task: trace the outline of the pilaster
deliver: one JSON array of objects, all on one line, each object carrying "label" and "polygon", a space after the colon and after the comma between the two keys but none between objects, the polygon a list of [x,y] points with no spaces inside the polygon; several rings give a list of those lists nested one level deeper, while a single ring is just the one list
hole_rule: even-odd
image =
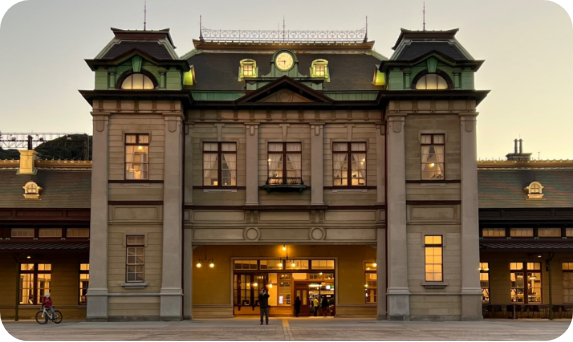
[{"label": "pilaster", "polygon": [[108,125],[110,113],[99,112],[95,111],[91,113],[93,117],[92,164],[90,234],[90,281],[87,295],[89,303],[87,307],[86,321],[107,321],[108,317],[108,206],[108,166],[109,132]]},{"label": "pilaster", "polygon": [[406,198],[405,175],[405,113],[389,112],[387,116],[387,175],[388,179],[387,188],[388,268],[388,320],[410,320],[409,299],[408,273],[407,233],[406,226]]},{"label": "pilaster", "polygon": [[184,202],[189,205],[193,203],[193,127],[195,127],[191,124],[185,124],[184,129],[184,160],[183,160],[185,172],[184,177]]},{"label": "pilaster", "polygon": [[311,201],[311,205],[323,205],[324,203],[324,133],[323,124],[312,124],[311,127]]},{"label": "pilaster", "polygon": [[191,229],[183,229],[184,249],[183,256],[184,254],[183,264],[184,270],[183,274],[184,278],[184,285],[183,291],[184,295],[183,302],[183,318],[186,320],[192,320],[192,301],[193,263],[193,248],[192,244],[193,230]]},{"label": "pilaster", "polygon": [[182,127],[182,113],[165,115],[165,149],[164,172],[163,239],[162,262],[162,284],[160,292],[160,320],[182,320],[182,262],[183,258],[182,251],[182,177],[182,164],[183,160],[182,147],[183,136]]},{"label": "pilaster", "polygon": [[377,275],[377,287],[378,291],[377,302],[377,320],[383,320],[387,319],[387,309],[386,286],[386,276],[387,272],[386,265],[386,230],[382,228],[377,228],[377,246],[376,253]]},{"label": "pilaster", "polygon": [[478,204],[477,162],[476,141],[476,112],[460,113],[461,155],[461,258],[462,286],[461,293],[462,297],[461,304],[461,320],[482,320],[481,290],[478,267],[480,258],[479,253],[479,227]]},{"label": "pilaster", "polygon": [[246,201],[246,205],[258,205],[258,183],[259,171],[258,159],[259,150],[258,152],[259,129],[258,124],[246,124]]},{"label": "pilaster", "polygon": [[385,150],[386,144],[385,140],[386,130],[386,125],[376,125],[376,149],[377,157],[376,155],[377,179],[377,198],[376,200],[377,204],[381,204],[385,203],[386,188],[385,179],[385,167],[386,165],[384,161],[386,152]]}]

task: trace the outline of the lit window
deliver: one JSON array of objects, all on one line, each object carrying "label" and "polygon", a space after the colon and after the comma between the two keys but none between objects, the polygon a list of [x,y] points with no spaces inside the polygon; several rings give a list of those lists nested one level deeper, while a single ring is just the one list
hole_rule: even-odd
[{"label": "lit window", "polygon": [[86,295],[88,290],[89,284],[89,264],[87,263],[82,263],[81,265],[80,263],[79,278],[79,303],[81,304],[85,304],[87,303],[87,299]]},{"label": "lit window", "polygon": [[66,233],[66,237],[69,238],[88,238],[89,236],[89,228],[68,228]]},{"label": "lit window", "polygon": [[126,262],[126,282],[144,282],[144,247],[144,236],[139,235],[126,236],[127,253]]},{"label": "lit window", "polygon": [[149,134],[126,134],[125,139],[125,179],[130,180],[146,180],[149,176],[148,172],[149,162],[148,158],[149,148]]},{"label": "lit window", "polygon": [[531,303],[541,303],[541,264],[539,263],[510,263],[510,280],[511,284],[510,293],[511,302],[516,303],[522,303],[526,304]]},{"label": "lit window", "polygon": [[239,76],[239,81],[245,78],[250,78],[257,77],[257,73],[258,69],[256,65],[256,61],[251,59],[245,59],[240,61]]},{"label": "lit window", "polygon": [[311,67],[311,76],[314,77],[318,77],[325,78],[326,81],[330,80],[329,79],[328,61],[324,59],[317,59],[312,62]]},{"label": "lit window", "polygon": [[11,231],[11,237],[14,238],[33,238],[34,236],[34,232],[35,232],[34,228],[12,228]]},{"label": "lit window", "polygon": [[561,228],[539,228],[538,231],[538,236],[541,237],[561,237]]},{"label": "lit window", "polygon": [[442,236],[425,236],[425,280],[429,282],[436,281],[434,282],[439,282],[443,281],[443,245]]},{"label": "lit window", "polygon": [[195,70],[193,66],[192,65],[190,71],[185,72],[183,76],[183,85],[186,86],[192,86],[196,83],[195,76]]},{"label": "lit window", "polygon": [[566,228],[566,237],[573,237],[573,228]]},{"label": "lit window", "polygon": [[257,260],[235,260],[234,263],[234,269],[237,270],[257,270],[258,268]]},{"label": "lit window", "polygon": [[482,292],[482,302],[485,303],[489,303],[490,301],[490,297],[489,276],[489,265],[487,262],[481,263],[480,261],[480,281]]},{"label": "lit window", "polygon": [[369,304],[370,303],[377,303],[377,274],[375,270],[367,270],[368,267],[365,267],[365,303]]},{"label": "lit window", "polygon": [[426,74],[419,79],[416,84],[415,89],[420,90],[439,90],[448,89],[448,84],[445,79],[441,76],[437,74]]},{"label": "lit window", "polygon": [[563,278],[562,276],[563,286],[563,303],[569,304],[573,303],[573,262],[564,262],[562,264]]},{"label": "lit window", "polygon": [[334,260],[311,260],[311,267],[313,270],[316,269],[333,269],[335,268],[334,264]]},{"label": "lit window", "polygon": [[237,186],[237,150],[236,143],[220,142],[207,142],[203,144],[203,185],[206,186],[220,187],[229,186]]},{"label": "lit window", "polygon": [[32,305],[34,304],[39,305],[45,294],[50,292],[51,284],[51,264],[39,264],[29,263],[29,264],[20,264],[20,291],[19,304],[28,304]]},{"label": "lit window", "polygon": [[485,237],[505,237],[506,235],[506,229],[504,228],[483,228],[482,231],[482,236]]},{"label": "lit window", "polygon": [[309,261],[307,260],[288,260],[284,263],[286,263],[286,269],[289,270],[309,269]]},{"label": "lit window", "polygon": [[28,181],[23,187],[24,191],[24,198],[29,199],[39,199],[40,197],[40,192],[42,188],[32,181]]},{"label": "lit window", "polygon": [[366,142],[360,142],[354,143],[350,142],[338,143],[339,142],[333,144],[333,185],[342,187],[353,186],[366,186],[366,168],[367,164],[366,155]]},{"label": "lit window", "polygon": [[62,236],[62,229],[60,228],[40,228],[38,236],[41,238],[61,238]]},{"label": "lit window", "polygon": [[533,181],[529,186],[525,187],[525,189],[528,193],[528,199],[542,199],[543,195],[542,191],[544,187],[539,182],[535,181]]},{"label": "lit window", "polygon": [[510,231],[510,236],[513,237],[533,237],[533,228],[512,228]]},{"label": "lit window", "polygon": [[445,152],[445,136],[442,134],[421,134],[421,174],[423,180],[439,180],[444,179],[445,173],[445,164],[444,160]]},{"label": "lit window", "polygon": [[155,87],[153,82],[147,75],[140,73],[135,73],[126,77],[122,83],[121,89],[136,90],[149,89],[154,89]]},{"label": "lit window", "polygon": [[270,185],[298,185],[302,184],[302,143],[268,143],[268,157],[267,161],[268,165],[268,178],[267,183]]},{"label": "lit window", "polygon": [[280,260],[260,260],[260,269],[263,270],[282,270],[283,268],[283,262]]}]

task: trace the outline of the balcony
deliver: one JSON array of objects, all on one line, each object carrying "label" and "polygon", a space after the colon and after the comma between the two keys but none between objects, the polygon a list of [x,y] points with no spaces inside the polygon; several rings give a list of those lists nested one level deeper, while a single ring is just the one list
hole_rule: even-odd
[{"label": "balcony", "polygon": [[267,191],[267,193],[276,192],[297,192],[301,193],[307,188],[308,188],[300,177],[268,177],[266,184],[261,188]]}]

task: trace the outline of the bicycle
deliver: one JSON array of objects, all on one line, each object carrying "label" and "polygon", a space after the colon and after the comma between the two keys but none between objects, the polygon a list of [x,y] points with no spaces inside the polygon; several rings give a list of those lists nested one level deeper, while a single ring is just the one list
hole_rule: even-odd
[{"label": "bicycle", "polygon": [[52,317],[52,312],[44,306],[42,306],[42,308],[37,312],[35,317],[38,324],[47,324],[48,322],[48,318],[54,322],[56,324],[58,324],[62,322],[63,317],[62,313],[58,310],[54,310],[55,314],[55,317]]}]

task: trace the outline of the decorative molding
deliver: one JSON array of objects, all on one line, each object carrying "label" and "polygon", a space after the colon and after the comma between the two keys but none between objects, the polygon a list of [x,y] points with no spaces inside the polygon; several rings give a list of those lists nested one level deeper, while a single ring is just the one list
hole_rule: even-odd
[{"label": "decorative molding", "polygon": [[309,232],[309,236],[310,240],[322,240],[326,239],[326,232],[324,228],[320,227],[313,227],[315,228],[311,228]]},{"label": "decorative molding", "polygon": [[137,205],[135,206],[144,205],[163,205],[164,202],[162,200],[158,201],[147,201],[143,200],[141,201],[108,201],[108,205]]},{"label": "decorative molding", "polygon": [[247,227],[249,228],[245,228],[243,235],[245,240],[252,241],[256,241],[260,239],[261,234],[259,229],[255,227]]},{"label": "decorative molding", "polygon": [[216,127],[217,131],[217,141],[220,142],[222,141],[222,128],[226,125],[222,123],[217,123],[213,125]]}]

